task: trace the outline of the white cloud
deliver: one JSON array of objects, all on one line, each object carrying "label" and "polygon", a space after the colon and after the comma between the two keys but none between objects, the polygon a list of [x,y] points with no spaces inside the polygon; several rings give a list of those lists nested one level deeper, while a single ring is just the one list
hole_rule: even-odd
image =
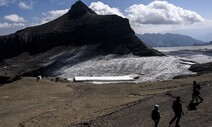
[{"label": "white cloud", "polygon": [[10,4],[12,4],[17,1],[15,0],[0,0],[0,6],[6,6]]},{"label": "white cloud", "polygon": [[196,12],[184,9],[176,6],[166,1],[153,1],[153,2],[147,5],[140,4],[138,5],[136,4],[131,6],[125,10],[128,14],[127,16],[130,20],[131,24],[136,25],[151,24],[155,25],[162,24],[191,24],[204,21],[204,18],[203,18],[198,14]]},{"label": "white cloud", "polygon": [[17,28],[15,27],[21,28],[25,27],[25,24],[21,23],[13,23],[11,24],[6,22],[4,23],[0,23],[0,29],[6,29],[13,28]]},{"label": "white cloud", "polygon": [[22,9],[29,10],[33,8],[33,3],[34,5],[33,1],[29,0],[31,1],[20,1],[18,4],[19,8]]},{"label": "white cloud", "polygon": [[15,22],[26,22],[26,20],[22,17],[21,17],[16,14],[12,14],[10,15],[4,16],[4,19],[8,21]]},{"label": "white cloud", "polygon": [[47,15],[46,13],[42,13],[46,15],[43,16],[47,16],[41,19],[41,24],[46,23],[55,19],[63,15],[69,11],[69,9],[66,9],[62,10],[54,10],[48,11]]},{"label": "white cloud", "polygon": [[15,27],[21,27],[21,28],[25,27],[25,24],[23,23],[13,23],[12,26]]},{"label": "white cloud", "polygon": [[8,23],[0,23],[0,28],[2,29],[3,28],[4,29],[11,28],[12,25]]},{"label": "white cloud", "polygon": [[125,11],[127,14],[126,18],[129,18],[131,26],[136,33],[144,34],[145,33],[175,33],[187,35],[191,36],[198,39],[204,40],[208,40],[212,39],[208,37],[204,39],[200,37],[208,34],[206,33],[212,33],[212,22],[206,19],[205,19],[195,12],[178,7],[165,1],[155,1],[147,5],[140,4],[138,5],[133,5],[126,9]]},{"label": "white cloud", "polygon": [[205,21],[193,24],[179,24],[181,25],[177,24],[160,24],[155,25],[153,24],[135,26],[137,25],[131,25],[132,27],[136,32],[137,33],[164,33],[174,31],[182,31],[183,29],[183,31],[187,30],[185,31],[193,30],[191,31],[195,30],[195,31],[200,33],[201,32],[205,32],[200,30],[200,29],[204,29],[209,27],[212,28],[212,21],[206,21],[205,19]]},{"label": "white cloud", "polygon": [[69,9],[66,9],[62,10],[52,10],[47,12],[51,15],[51,16],[55,18],[59,17],[63,15],[69,11]]},{"label": "white cloud", "polygon": [[141,4],[136,4],[128,7],[125,11],[125,13],[123,13],[117,8],[113,8],[101,2],[93,2],[89,7],[98,14],[102,15],[117,14],[122,16],[123,17],[127,17],[130,21],[131,26],[136,33],[165,33],[169,32],[183,34],[192,36],[198,38],[198,36],[203,35],[209,32],[211,33],[212,24],[211,25],[212,22],[205,19],[198,14],[196,12],[184,9],[185,8],[178,7],[166,1],[159,1],[157,0],[147,5]]},{"label": "white cloud", "polygon": [[129,7],[125,10],[126,14],[126,16],[124,16],[122,12],[117,8],[113,7],[111,7],[101,2],[92,2],[89,7],[98,14],[101,15],[108,15],[115,14],[120,16],[129,18],[130,21],[132,25],[140,25],[151,24],[156,25],[163,24],[167,25],[168,24],[191,24],[204,21],[204,17],[203,19],[200,15],[193,11],[187,10],[176,6],[166,1],[153,1],[153,2],[147,5],[139,4],[138,5],[136,4]]},{"label": "white cloud", "polygon": [[95,12],[100,15],[110,15],[114,14],[118,15],[122,17],[124,17],[124,16],[118,8],[112,7],[109,6],[101,2],[92,2],[89,7],[90,8]]}]

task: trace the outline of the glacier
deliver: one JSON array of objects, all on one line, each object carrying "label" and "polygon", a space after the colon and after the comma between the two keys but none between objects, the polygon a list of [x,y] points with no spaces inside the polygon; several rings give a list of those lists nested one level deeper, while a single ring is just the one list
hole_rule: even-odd
[{"label": "glacier", "polygon": [[135,56],[131,54],[125,55],[117,55],[113,54],[101,55],[92,54],[93,46],[83,46],[83,47],[76,49],[65,51],[50,58],[46,60],[47,63],[54,60],[55,64],[50,65],[53,66],[45,72],[49,75],[56,76],[65,78],[72,79],[77,76],[89,77],[116,76],[137,75],[140,77],[132,82],[160,81],[163,80],[169,80],[176,76],[180,75],[184,75],[195,74],[194,72],[190,72],[188,69],[191,65],[197,63],[201,63],[212,62],[212,46],[204,46],[182,47],[168,47],[162,48],[160,47],[156,49],[162,52],[168,56],[160,57],[141,57]]}]

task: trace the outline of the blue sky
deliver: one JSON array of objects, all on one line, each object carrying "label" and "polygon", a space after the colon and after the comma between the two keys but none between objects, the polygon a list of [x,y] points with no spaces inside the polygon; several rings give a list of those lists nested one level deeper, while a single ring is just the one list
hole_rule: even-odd
[{"label": "blue sky", "polygon": [[[125,0],[127,1],[119,0],[81,0],[98,14],[104,15],[111,14],[116,14],[125,18],[129,19],[131,26],[135,31],[137,33],[167,33],[167,32],[183,34],[188,35],[201,40],[207,41],[212,40],[212,15],[210,14],[212,11],[211,4],[212,6],[212,0],[168,0],[164,1],[158,0]],[[18,30],[26,27],[33,26],[45,23],[50,21],[62,15],[67,12],[70,7],[78,0],[0,0],[0,35],[4,35],[8,34],[13,33]]]}]

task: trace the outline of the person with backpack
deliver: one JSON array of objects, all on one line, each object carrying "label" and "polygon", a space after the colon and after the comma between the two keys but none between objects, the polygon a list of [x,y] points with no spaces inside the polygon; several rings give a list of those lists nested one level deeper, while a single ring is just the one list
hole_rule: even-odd
[{"label": "person with backpack", "polygon": [[157,127],[160,119],[161,117],[160,116],[159,105],[156,104],[153,111],[152,112],[152,116],[151,114],[152,118],[152,119],[155,123],[155,127]]},{"label": "person with backpack", "polygon": [[183,109],[182,110],[182,105],[180,101],[180,97],[178,96],[177,96],[175,101],[173,103],[172,108],[175,114],[175,115],[171,121],[169,123],[169,127],[170,127],[172,123],[176,120],[176,126],[174,127],[181,127],[179,125],[180,117],[181,119],[181,114],[185,115],[184,114]]},{"label": "person with backpack", "polygon": [[[200,87],[199,83],[198,85],[196,81],[193,81],[193,90],[191,103],[192,101],[192,104],[195,99],[197,103],[201,103],[203,102],[201,101],[205,100],[201,97],[200,96],[201,85]],[[198,100],[199,97],[200,101],[200,102]]]}]

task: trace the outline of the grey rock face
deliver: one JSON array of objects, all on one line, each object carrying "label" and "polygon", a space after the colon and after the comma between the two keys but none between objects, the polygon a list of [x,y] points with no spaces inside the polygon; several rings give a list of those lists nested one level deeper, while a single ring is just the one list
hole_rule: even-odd
[{"label": "grey rock face", "polygon": [[123,18],[115,15],[98,15],[84,4],[80,1],[77,1],[71,8],[68,13],[52,21],[42,25],[31,27],[26,28],[22,30],[16,32],[16,33],[0,37],[0,60],[16,56],[24,52],[28,52],[31,54],[35,54],[39,53],[44,52],[54,47],[64,45],[82,46],[88,44],[99,44],[99,47],[95,50],[98,52],[110,53],[119,54],[124,54],[133,53],[134,55],[145,56],[162,56],[163,54],[145,44],[140,40],[136,37],[134,32],[130,27],[128,19]]}]

